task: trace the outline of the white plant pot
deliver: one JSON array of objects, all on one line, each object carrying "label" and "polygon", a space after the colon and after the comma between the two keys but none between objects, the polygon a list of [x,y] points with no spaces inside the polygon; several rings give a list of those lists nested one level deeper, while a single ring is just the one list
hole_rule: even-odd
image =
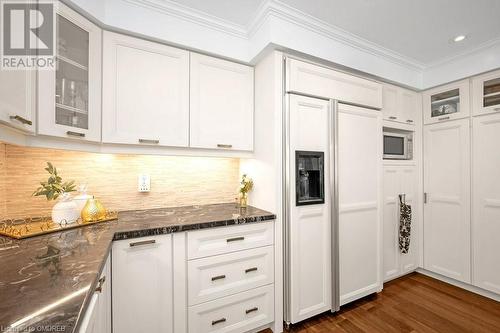
[{"label": "white plant pot", "polygon": [[66,201],[60,200],[54,206],[52,210],[52,218],[53,222],[60,224],[64,224],[64,223],[68,224],[76,222],[80,216],[77,205],[73,200]]}]

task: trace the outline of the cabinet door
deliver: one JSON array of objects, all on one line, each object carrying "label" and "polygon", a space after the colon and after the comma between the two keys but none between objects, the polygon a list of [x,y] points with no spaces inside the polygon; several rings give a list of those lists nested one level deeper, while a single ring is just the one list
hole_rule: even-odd
[{"label": "cabinet door", "polygon": [[254,112],[253,95],[254,84],[252,67],[198,54],[191,53],[190,100],[190,146],[197,148],[216,148],[253,151],[253,116]]},{"label": "cabinet door", "polygon": [[396,121],[400,121],[398,115],[399,117],[398,106],[398,87],[390,85],[385,84],[383,87],[383,107],[382,105],[383,116],[385,120]]},{"label": "cabinet door", "polygon": [[35,133],[36,87],[36,71],[30,70],[23,71],[17,70],[0,70],[0,122],[12,127],[31,133]]},{"label": "cabinet door", "polygon": [[400,255],[398,243],[398,228],[399,206],[398,196],[401,192],[401,175],[399,167],[389,166],[384,167],[383,186],[384,195],[383,198],[383,216],[383,267],[384,281],[386,281],[398,277],[400,274]]},{"label": "cabinet door", "polygon": [[469,79],[461,81],[436,88],[423,92],[423,96],[424,124],[428,124],[451,120],[465,118],[470,115],[470,98]]},{"label": "cabinet door", "polygon": [[500,168],[500,155],[498,151],[498,144],[500,140],[500,114],[493,114],[483,117],[477,117],[473,119],[473,209],[472,225],[473,245],[473,285],[500,294],[500,262],[498,256],[498,246],[500,242],[500,179],[498,175]]},{"label": "cabinet door", "polygon": [[500,71],[496,71],[473,78],[472,82],[473,92],[472,90],[473,98],[473,116],[497,112],[500,112]]},{"label": "cabinet door", "polygon": [[[291,322],[295,323],[331,309],[332,305],[331,251],[331,195],[328,184],[330,183],[329,133],[330,129],[329,101],[294,95],[290,95],[290,170],[292,170],[290,185],[290,193],[296,193],[297,174],[296,157],[296,151],[305,151],[320,152],[324,154],[323,175],[324,203],[305,205],[296,205],[295,195],[290,205],[290,243],[289,248],[291,261],[290,270]],[[321,183],[310,188],[316,188],[321,187]],[[299,181],[303,181],[301,176]]]},{"label": "cabinet door", "polygon": [[347,105],[339,104],[338,115],[338,180],[339,202],[339,241],[340,301],[342,305],[382,289],[382,258],[381,211],[382,191],[382,117],[381,112]]},{"label": "cabinet door", "polygon": [[427,198],[427,202],[424,206],[424,268],[443,275],[470,284],[470,137],[469,118],[450,122],[424,126],[424,188]]},{"label": "cabinet door", "polygon": [[55,71],[43,70],[38,71],[38,134],[92,141],[101,141],[101,37],[102,31],[95,25],[61,3],[59,3],[57,17],[57,59]]},{"label": "cabinet door", "polygon": [[113,309],[113,331],[117,333],[156,332],[169,333],[173,332],[173,297],[172,284],[173,280],[172,257],[172,235],[157,236],[118,241],[113,243],[112,273],[113,277],[112,285]]},{"label": "cabinet door", "polygon": [[398,96],[398,103],[400,111],[399,115],[399,119],[404,123],[411,125],[421,123],[421,103],[419,103],[420,94],[404,89],[400,89]]},{"label": "cabinet door", "polygon": [[159,44],[115,33],[105,32],[104,37],[103,105],[103,142],[108,143],[133,144],[141,144],[188,147],[189,119],[189,52]]}]

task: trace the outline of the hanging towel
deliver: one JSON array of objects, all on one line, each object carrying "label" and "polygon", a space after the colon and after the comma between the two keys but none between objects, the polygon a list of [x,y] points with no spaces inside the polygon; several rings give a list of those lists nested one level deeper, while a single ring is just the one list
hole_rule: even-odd
[{"label": "hanging towel", "polygon": [[400,205],[400,211],[399,234],[399,246],[401,254],[406,254],[409,252],[411,231],[411,226],[412,210],[410,205],[406,204],[405,197],[404,195],[399,195]]}]

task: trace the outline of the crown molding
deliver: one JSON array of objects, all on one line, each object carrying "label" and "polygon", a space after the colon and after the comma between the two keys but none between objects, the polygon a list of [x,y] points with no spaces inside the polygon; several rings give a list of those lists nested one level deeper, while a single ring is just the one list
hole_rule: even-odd
[{"label": "crown molding", "polygon": [[173,1],[167,0],[122,0],[128,3],[159,12],[206,27],[215,30],[238,37],[247,39],[248,35],[246,27],[228,21],[207,13]]},{"label": "crown molding", "polygon": [[247,27],[248,35],[250,37],[257,32],[264,22],[270,17],[281,19],[300,26],[314,33],[320,34],[332,40],[385,59],[393,63],[404,66],[412,70],[421,71],[425,66],[425,64],[369,41],[347,31],[323,21],[311,15],[305,13],[279,0],[265,0],[258,9],[253,19]]}]

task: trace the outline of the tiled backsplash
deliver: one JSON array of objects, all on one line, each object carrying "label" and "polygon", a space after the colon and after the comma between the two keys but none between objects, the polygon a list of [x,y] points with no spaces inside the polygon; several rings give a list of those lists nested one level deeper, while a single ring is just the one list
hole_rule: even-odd
[{"label": "tiled backsplash", "polygon": [[[239,159],[233,158],[162,156],[103,154],[36,148],[29,148],[0,143],[0,212],[4,218],[15,218],[41,216],[49,216],[54,202],[49,202],[43,197],[32,197],[31,195],[41,181],[48,179],[48,173],[44,170],[47,161],[53,163],[63,180],[75,180],[77,184],[86,183],[90,194],[101,200],[105,207],[111,210],[122,210],[141,209],[227,202],[232,202],[237,195],[237,189],[239,178]],[[145,172],[151,176],[151,191],[147,193],[139,193],[137,189],[138,175]]]}]

